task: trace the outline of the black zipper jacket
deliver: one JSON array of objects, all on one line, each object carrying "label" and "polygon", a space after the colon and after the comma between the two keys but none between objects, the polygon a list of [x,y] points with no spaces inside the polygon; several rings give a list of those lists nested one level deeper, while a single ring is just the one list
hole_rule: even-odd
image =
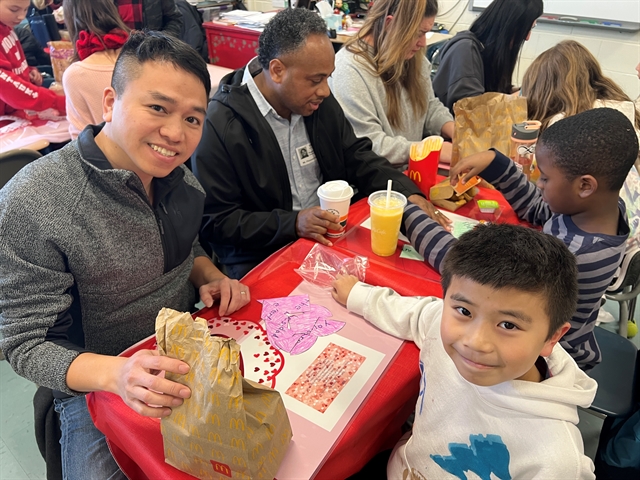
[{"label": "black zipper jacket", "polygon": [[[246,85],[241,85],[244,72],[244,67],[225,76],[209,106],[202,139],[192,159],[194,173],[206,191],[204,219],[200,235],[201,243],[210,245],[222,263],[230,265],[247,262],[259,262],[286,244],[297,239],[296,226],[297,212],[292,211],[292,195],[284,159],[274,133],[259,110]],[[375,154],[369,138],[357,138],[336,99],[331,94],[313,114],[303,119],[321,170],[323,182],[340,179],[346,180],[358,190],[355,201],[375,191],[386,189],[387,180],[393,179],[393,188],[406,196],[421,193],[413,181],[392,167],[386,159]],[[262,71],[255,60],[249,66],[254,76]]]}]

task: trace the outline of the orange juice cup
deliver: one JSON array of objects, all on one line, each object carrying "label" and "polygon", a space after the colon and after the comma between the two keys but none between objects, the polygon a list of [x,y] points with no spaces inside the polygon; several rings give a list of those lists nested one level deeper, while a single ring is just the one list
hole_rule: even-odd
[{"label": "orange juice cup", "polygon": [[396,251],[402,218],[407,201],[406,196],[392,190],[388,204],[386,191],[378,191],[373,193],[369,197],[368,202],[370,206],[371,228],[371,247],[374,254],[381,256],[392,256]]}]

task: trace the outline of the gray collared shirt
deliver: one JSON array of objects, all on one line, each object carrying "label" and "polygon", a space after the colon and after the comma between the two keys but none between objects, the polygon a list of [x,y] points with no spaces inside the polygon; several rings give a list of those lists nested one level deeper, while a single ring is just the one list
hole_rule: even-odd
[{"label": "gray collared shirt", "polygon": [[265,98],[257,86],[250,72],[250,65],[258,59],[253,59],[245,69],[242,84],[246,84],[259,110],[273,130],[281,150],[287,170],[293,201],[293,210],[297,211],[319,205],[319,200],[316,193],[317,189],[322,183],[322,174],[316,157],[310,142],[302,115],[292,114],[290,121],[280,116]]}]

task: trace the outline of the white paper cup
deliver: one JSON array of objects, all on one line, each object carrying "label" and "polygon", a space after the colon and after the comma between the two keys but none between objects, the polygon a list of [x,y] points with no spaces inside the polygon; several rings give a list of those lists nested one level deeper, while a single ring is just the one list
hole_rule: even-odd
[{"label": "white paper cup", "polygon": [[321,208],[338,216],[341,227],[340,230],[328,230],[326,235],[329,237],[339,237],[343,235],[347,222],[350,201],[354,193],[352,187],[345,181],[338,180],[325,183],[318,188],[317,193],[320,203]]}]

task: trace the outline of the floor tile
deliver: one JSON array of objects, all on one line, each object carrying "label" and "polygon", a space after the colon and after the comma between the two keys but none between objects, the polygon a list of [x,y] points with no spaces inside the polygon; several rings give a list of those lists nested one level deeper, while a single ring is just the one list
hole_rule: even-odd
[{"label": "floor tile", "polygon": [[27,474],[1,439],[0,440],[0,480],[30,480]]}]

